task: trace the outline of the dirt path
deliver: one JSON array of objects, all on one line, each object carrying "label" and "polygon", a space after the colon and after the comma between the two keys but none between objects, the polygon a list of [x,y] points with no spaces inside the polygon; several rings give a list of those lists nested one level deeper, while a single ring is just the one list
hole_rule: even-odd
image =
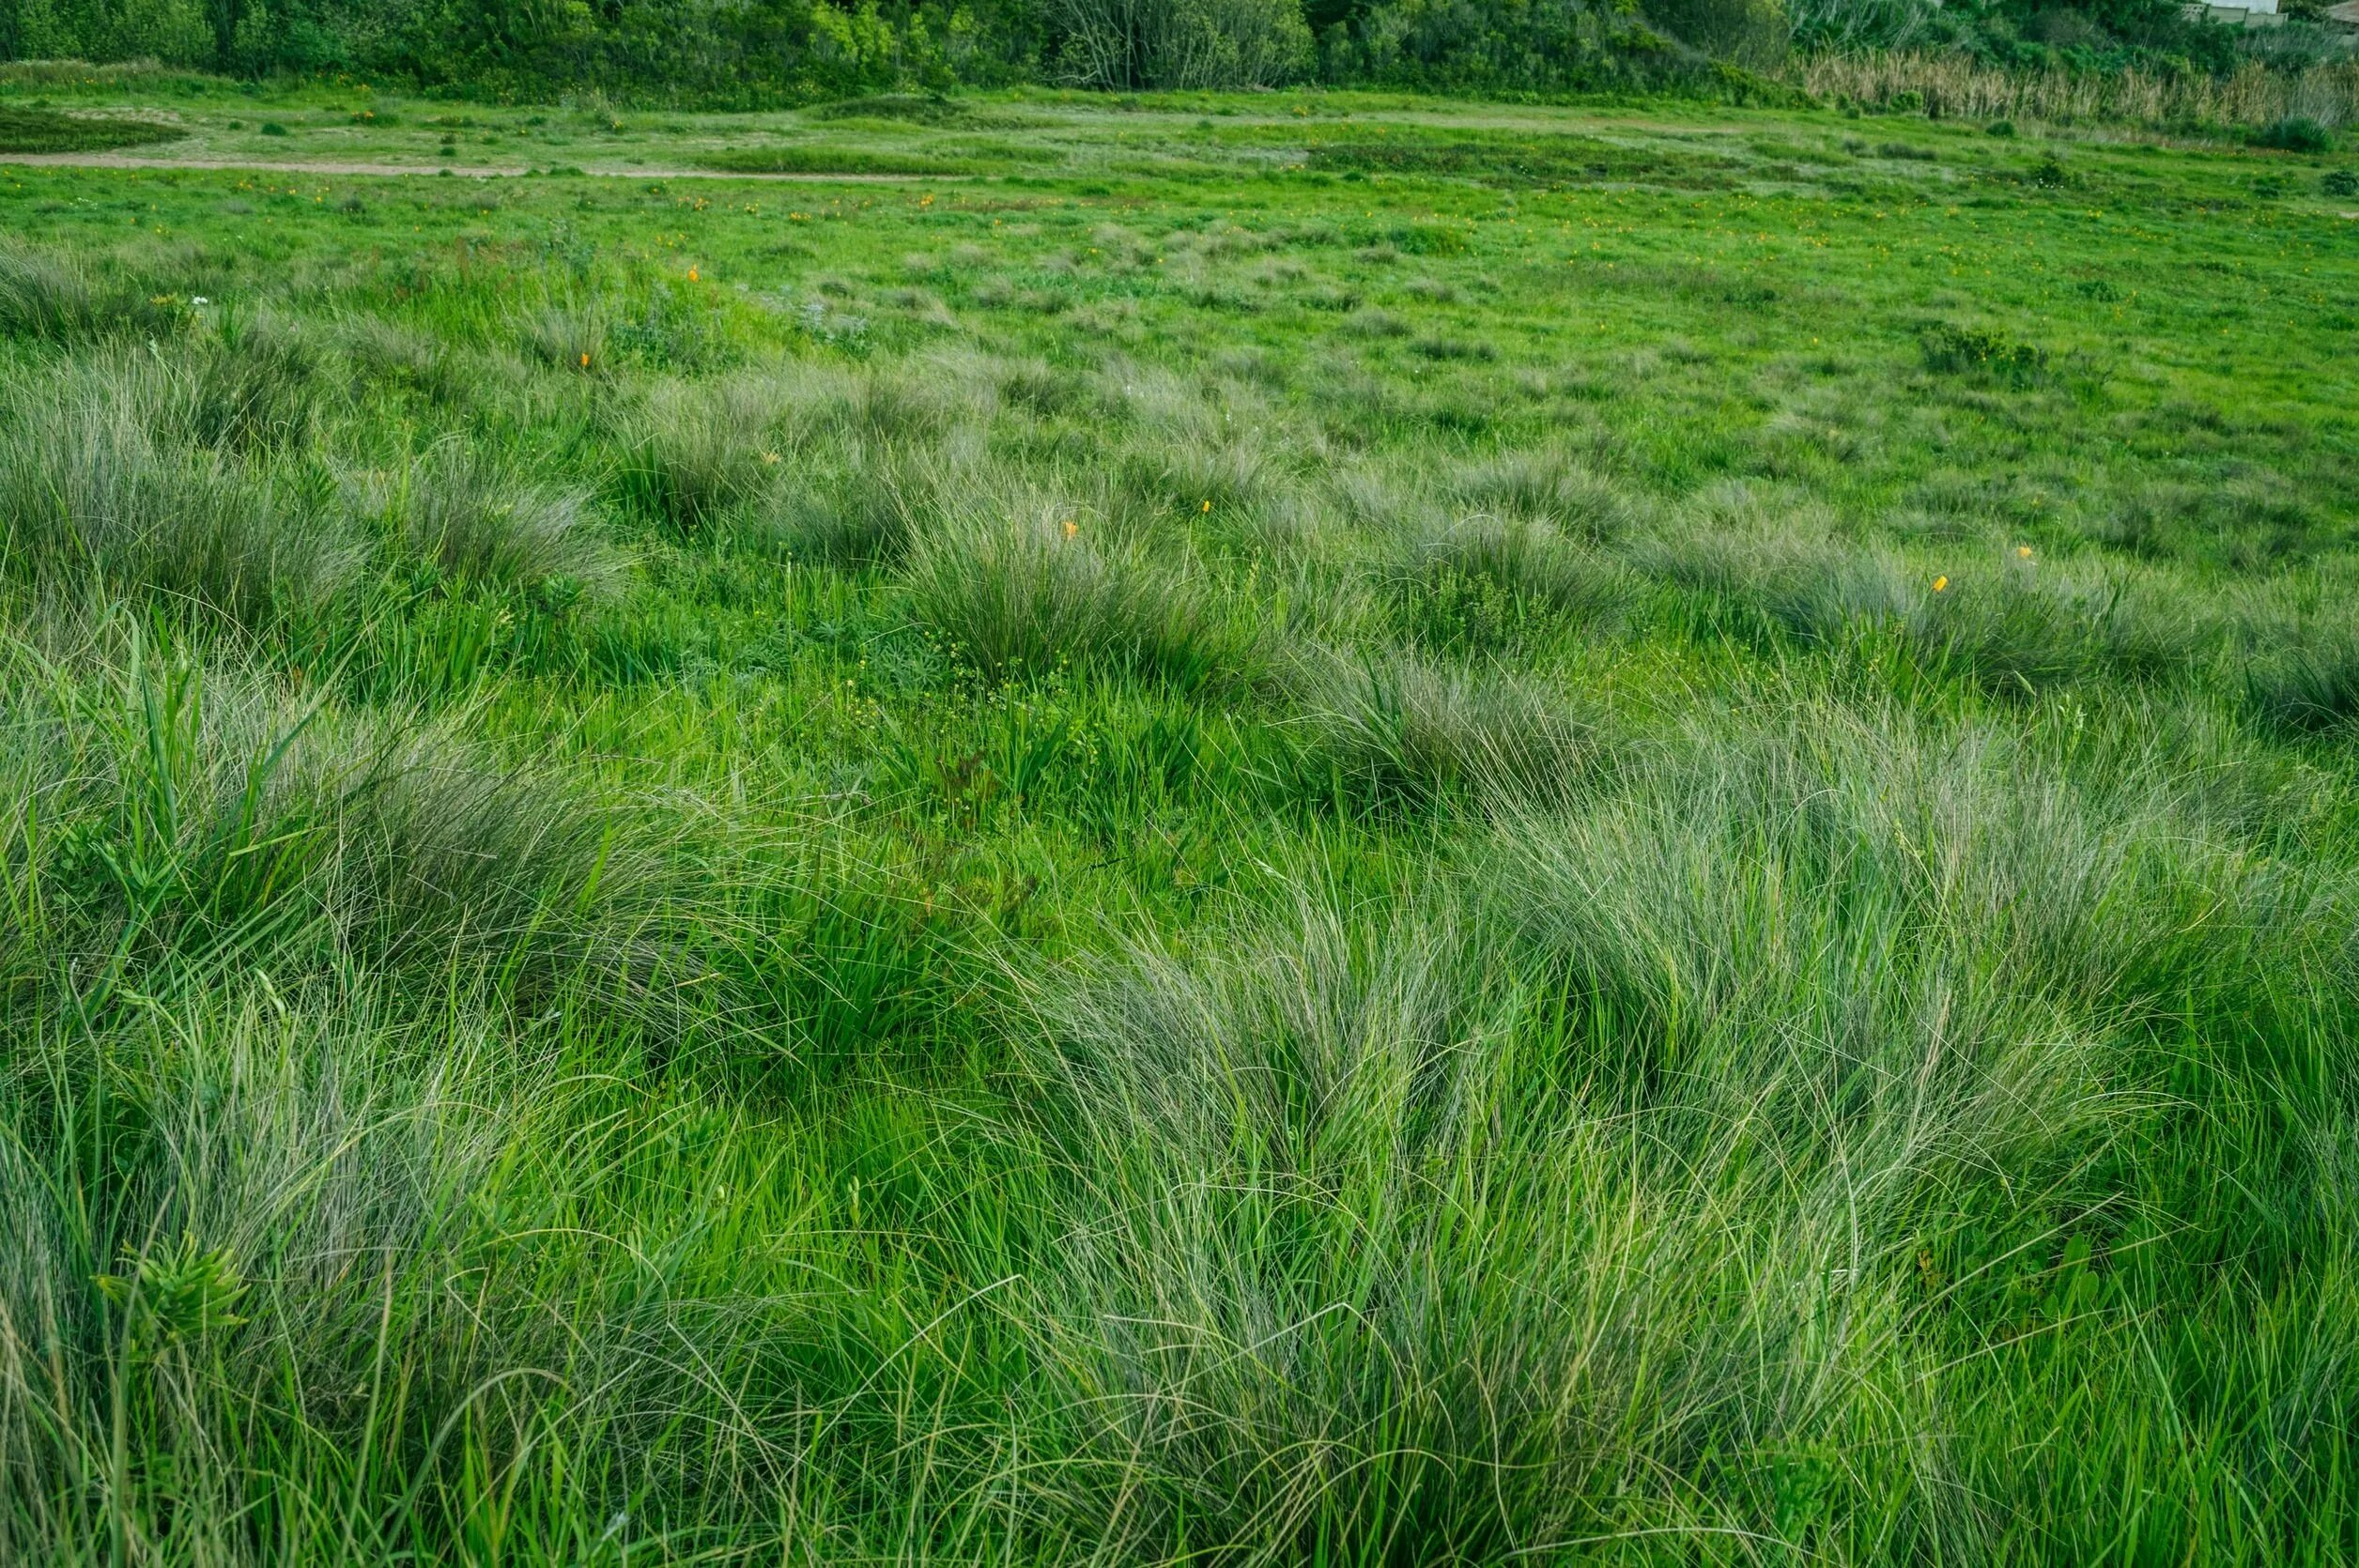
[{"label": "dirt path", "polygon": [[[84,153],[0,153],[0,164],[150,170],[240,171],[362,177],[451,177],[479,179],[518,177],[533,173],[529,166],[411,165],[356,161],[289,161],[146,157],[117,153],[91,152]],[[698,179],[766,181],[787,183],[903,183],[960,180],[972,177],[877,174],[764,173],[665,168],[603,168],[579,169],[586,177],[656,180]]]}]

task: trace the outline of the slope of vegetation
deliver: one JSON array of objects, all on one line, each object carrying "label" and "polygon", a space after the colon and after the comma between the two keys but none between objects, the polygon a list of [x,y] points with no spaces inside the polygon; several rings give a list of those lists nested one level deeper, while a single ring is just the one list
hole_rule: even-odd
[{"label": "slope of vegetation", "polygon": [[[0,1562],[2343,1562],[2359,1553],[2359,425],[2349,159],[1739,110],[1597,114],[1341,98],[884,100],[825,115],[649,118],[312,96],[191,115],[191,153],[317,161],[321,171],[0,169]],[[763,146],[971,161],[983,176],[810,187],[665,177],[346,178],[335,161],[442,153],[628,172]]]}]

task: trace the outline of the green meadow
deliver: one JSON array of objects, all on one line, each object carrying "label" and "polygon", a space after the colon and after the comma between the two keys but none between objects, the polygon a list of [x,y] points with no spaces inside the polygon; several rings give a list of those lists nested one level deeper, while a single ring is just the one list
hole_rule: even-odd
[{"label": "green meadow", "polygon": [[17,68],[0,83],[0,148],[186,167],[0,163],[0,1562],[98,1565],[437,1562],[2335,1564],[2359,1555],[2359,159],[2124,130],[1664,102],[1555,107],[1348,94],[891,96],[767,115],[444,103],[331,85],[251,90],[157,72]]}]

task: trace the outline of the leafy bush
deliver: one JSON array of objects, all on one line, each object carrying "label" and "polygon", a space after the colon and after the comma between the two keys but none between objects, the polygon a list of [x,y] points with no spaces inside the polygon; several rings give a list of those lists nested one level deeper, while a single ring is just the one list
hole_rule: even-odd
[{"label": "leafy bush", "polygon": [[1624,86],[1696,74],[1692,56],[1627,8],[1596,0],[1384,0],[1339,16],[1319,35],[1323,76],[1333,82],[1368,81],[1403,86],[1453,90],[1514,88],[1562,91]]},{"label": "leafy bush", "polygon": [[2321,178],[2322,192],[2330,196],[2347,198],[2359,195],[2359,171],[2349,169],[2336,169],[2328,172]]}]

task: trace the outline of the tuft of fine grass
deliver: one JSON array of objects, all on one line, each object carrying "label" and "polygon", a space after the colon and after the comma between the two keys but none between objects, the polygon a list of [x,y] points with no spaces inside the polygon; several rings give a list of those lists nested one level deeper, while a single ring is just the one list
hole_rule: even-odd
[{"label": "tuft of fine grass", "polygon": [[1198,578],[1129,548],[1101,546],[1078,515],[1053,505],[1027,518],[979,505],[951,515],[916,543],[902,576],[921,620],[959,656],[994,679],[1044,673],[1065,665],[1134,673],[1187,688],[1221,679],[1249,678],[1262,662],[1258,637],[1240,607],[1220,603]]},{"label": "tuft of fine grass", "polygon": [[12,562],[39,576],[69,580],[88,572],[122,588],[195,602],[247,625],[262,624],[282,609],[317,607],[353,577],[362,552],[339,515],[276,475],[206,449],[178,446],[148,430],[149,382],[136,371],[117,368],[41,391],[13,388],[0,438],[0,510]]},{"label": "tuft of fine grass", "polygon": [[1597,726],[1566,699],[1503,668],[1456,669],[1395,648],[1361,655],[1311,643],[1286,666],[1283,682],[1315,786],[1326,773],[1361,796],[1424,804],[1455,788],[1527,796],[1551,796],[1576,788],[1596,761],[1599,747]]},{"label": "tuft of fine grass", "polygon": [[482,582],[529,588],[562,577],[591,588],[611,582],[617,566],[612,554],[597,538],[591,523],[591,499],[582,490],[562,487],[528,474],[514,462],[469,442],[441,442],[410,471],[401,495],[400,529],[408,547],[438,562],[445,571]]},{"label": "tuft of fine grass", "polygon": [[89,264],[77,255],[53,250],[34,250],[9,244],[0,246],[0,336],[62,344],[86,343],[115,334],[169,336],[190,325],[188,307],[178,300],[144,296],[130,282],[101,283]]},{"label": "tuft of fine grass", "polygon": [[2347,726],[2359,717],[2359,633],[2347,629],[2288,638],[2284,645],[2249,662],[2244,674],[2246,704],[2264,723],[2292,731],[2327,731]]}]

